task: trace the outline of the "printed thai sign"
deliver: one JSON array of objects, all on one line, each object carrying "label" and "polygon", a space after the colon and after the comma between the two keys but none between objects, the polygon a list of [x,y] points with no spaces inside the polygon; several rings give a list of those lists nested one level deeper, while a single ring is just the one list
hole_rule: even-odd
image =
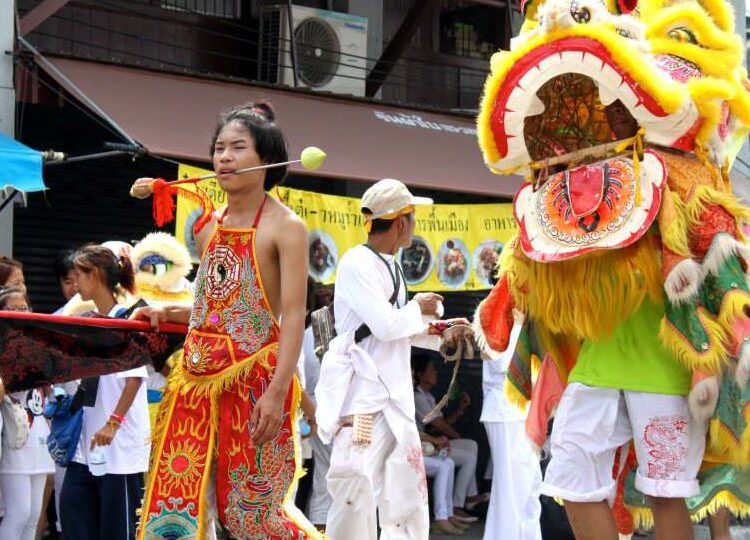
[{"label": "printed thai sign", "polygon": [[[479,290],[491,288],[493,280],[493,271],[500,251],[517,229],[511,203],[503,204],[439,204],[417,208],[414,240],[410,247],[401,251],[399,259],[411,291]],[[281,187],[273,192],[305,222],[309,230],[309,275],[323,283],[333,283],[338,262],[348,249],[366,240],[363,217],[359,210],[359,199]],[[197,259],[191,228],[202,212],[194,202],[178,196],[177,206],[176,237],[188,246],[193,256]],[[207,180],[198,185],[206,192],[217,207],[226,204],[226,196],[214,180]],[[184,178],[205,174],[209,171],[180,164],[179,177]]]}]

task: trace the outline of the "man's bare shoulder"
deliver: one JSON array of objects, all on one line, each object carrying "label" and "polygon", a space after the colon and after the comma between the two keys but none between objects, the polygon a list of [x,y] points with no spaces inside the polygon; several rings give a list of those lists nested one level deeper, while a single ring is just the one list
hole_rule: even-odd
[{"label": "man's bare shoulder", "polygon": [[216,227],[219,219],[223,210],[223,207],[212,212],[208,221],[203,227],[195,236],[196,242],[200,252],[202,254]]},{"label": "man's bare shoulder", "polygon": [[[267,218],[269,222],[273,224],[276,231],[281,237],[286,238],[293,236],[302,235],[306,238],[307,232],[307,228],[304,222],[295,213],[282,203],[276,199],[270,198],[268,202],[268,209]],[[266,219],[265,214],[263,219]]]}]

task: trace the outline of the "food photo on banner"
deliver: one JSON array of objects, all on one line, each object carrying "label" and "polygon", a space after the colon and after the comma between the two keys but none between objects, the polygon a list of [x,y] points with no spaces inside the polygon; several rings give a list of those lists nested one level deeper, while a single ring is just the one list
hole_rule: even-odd
[{"label": "food photo on banner", "polygon": [[[416,223],[413,241],[410,247],[401,251],[400,260],[406,280],[411,291],[466,291],[490,289],[493,282],[493,271],[500,253],[517,228],[510,202],[491,204],[437,204],[416,208]],[[350,248],[366,240],[363,217],[359,210],[359,198],[330,195],[279,186],[272,194],[277,196],[305,222],[309,231],[309,274],[316,280],[325,284],[333,284],[338,260]],[[194,260],[198,260],[192,230],[194,224],[202,213],[197,201],[178,195],[177,200],[175,236],[188,247]],[[202,190],[217,208],[226,204],[226,196],[213,178],[188,188]],[[212,172],[205,169],[180,164],[179,178],[195,177]]]}]

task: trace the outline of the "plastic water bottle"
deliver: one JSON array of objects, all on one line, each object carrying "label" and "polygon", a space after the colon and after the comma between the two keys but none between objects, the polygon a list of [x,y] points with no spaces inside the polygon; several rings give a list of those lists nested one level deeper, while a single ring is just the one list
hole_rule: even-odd
[{"label": "plastic water bottle", "polygon": [[298,422],[299,433],[301,437],[308,437],[311,433],[311,427],[308,422],[304,417],[301,417]]},{"label": "plastic water bottle", "polygon": [[89,453],[89,470],[93,476],[102,476],[106,474],[106,459],[103,451],[96,448]]}]

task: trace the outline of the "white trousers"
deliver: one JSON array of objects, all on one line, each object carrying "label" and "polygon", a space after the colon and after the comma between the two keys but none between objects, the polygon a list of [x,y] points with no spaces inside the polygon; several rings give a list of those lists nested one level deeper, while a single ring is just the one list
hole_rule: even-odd
[{"label": "white trousers", "polygon": [[330,493],[328,491],[326,478],[330,465],[332,445],[325,445],[316,434],[309,439],[313,454],[314,466],[312,491],[308,505],[308,510],[307,514],[309,521],[316,525],[322,525],[326,523],[327,517],[332,501]]},{"label": "white trousers", "polygon": [[507,422],[484,422],[490,446],[493,470],[491,496],[484,531],[484,540],[541,540],[540,518],[541,508],[539,497],[542,480],[540,466],[535,454],[526,438],[523,421],[511,421]]},{"label": "white trousers", "polygon": [[381,531],[381,540],[429,540],[429,515],[427,503],[427,488],[422,451],[416,425],[412,423],[409,429],[405,429],[401,442],[396,439],[382,412],[377,412],[373,419],[372,442],[365,446],[352,444],[352,427],[344,427],[335,435],[327,479],[332,502],[326,524],[326,533],[330,540],[377,540],[376,514],[379,520]]},{"label": "white trousers", "polygon": [[686,397],[593,387],[574,382],[567,386],[559,403],[551,436],[551,458],[542,487],[542,494],[575,502],[595,502],[606,500],[612,504],[617,486],[611,474],[617,448],[633,440],[638,466],[634,486],[645,495],[667,498],[682,498],[694,496],[700,491],[697,476],[705,451],[706,423],[691,420]]},{"label": "white trousers", "polygon": [[0,478],[0,488],[4,494],[6,512],[0,527],[0,540],[35,540],[38,523],[42,509],[44,490],[47,474],[15,474],[1,473]]},{"label": "white trousers", "polygon": [[55,525],[57,531],[62,532],[60,517],[60,496],[64,479],[67,468],[55,464],[54,483],[54,492],[57,521]]},{"label": "white trousers", "polygon": [[653,497],[679,498],[696,496],[699,490],[697,476],[706,442],[706,423],[691,420],[686,397],[588,386],[578,383],[572,383],[567,386],[558,406],[551,437],[552,455],[542,486],[542,494],[576,502],[595,502],[606,500],[611,504],[614,499],[616,486],[611,474],[617,448],[633,439],[638,464],[634,485],[640,492]]},{"label": "white trousers", "polygon": [[455,462],[449,457],[442,458],[437,456],[425,456],[424,461],[427,478],[433,478],[433,507],[434,519],[437,521],[443,521],[449,519],[453,514],[453,510],[452,506],[455,474]]},{"label": "white trousers", "polygon": [[454,439],[450,441],[450,456],[453,460],[458,468],[455,480],[453,503],[454,507],[463,508],[465,505],[467,497],[477,495],[476,471],[478,451],[478,445],[474,440],[468,439]]}]

